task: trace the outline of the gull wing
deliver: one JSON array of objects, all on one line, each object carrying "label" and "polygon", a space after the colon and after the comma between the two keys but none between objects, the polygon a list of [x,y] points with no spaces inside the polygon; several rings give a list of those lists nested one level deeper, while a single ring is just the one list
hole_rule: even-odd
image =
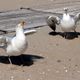
[{"label": "gull wing", "polygon": [[56,29],[56,24],[59,25],[60,23],[60,18],[56,16],[50,16],[46,19],[48,20],[46,21],[48,25],[51,29],[55,31]]},{"label": "gull wing", "polygon": [[2,35],[0,37],[0,46],[3,46],[4,48],[9,44],[11,43],[12,37],[9,37]]},{"label": "gull wing", "polygon": [[59,25],[60,23],[60,18],[56,16],[49,16],[47,19],[47,23],[50,25],[54,24],[52,25],[56,24]]},{"label": "gull wing", "polygon": [[75,22],[76,22],[80,20],[80,13],[78,13],[74,16]]},{"label": "gull wing", "polygon": [[6,37],[2,35],[0,37],[0,46],[4,46],[6,43]]},{"label": "gull wing", "polygon": [[25,35],[35,33],[37,31],[34,29],[25,29],[24,32]]}]

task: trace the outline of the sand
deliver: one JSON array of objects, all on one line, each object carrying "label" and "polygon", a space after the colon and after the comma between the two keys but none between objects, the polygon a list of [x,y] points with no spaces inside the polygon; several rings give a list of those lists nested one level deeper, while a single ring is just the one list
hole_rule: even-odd
[{"label": "sand", "polygon": [[[33,34],[25,36],[27,37],[28,44],[28,48],[22,57],[24,62],[22,63],[20,59],[20,55],[19,57],[11,57],[11,59],[13,63],[13,65],[10,65],[8,59],[8,57],[4,56],[5,52],[4,50],[0,49],[0,55],[1,53],[0,60],[0,80],[80,80],[80,33],[78,33],[77,37],[72,37],[72,39],[66,39],[64,38],[60,35],[62,31],[61,30],[58,25],[57,30],[57,32],[60,32],[56,35],[54,35],[53,31],[47,26],[43,26],[45,27],[37,28],[37,32]],[[50,0],[52,1],[46,0],[28,0],[30,1],[25,0],[25,1],[20,0],[16,0],[12,1],[11,0],[3,1],[5,0],[1,1],[0,2],[0,10],[10,10],[18,8],[21,6],[38,8],[43,9],[52,9],[53,7],[55,8],[59,8],[59,7],[63,8],[63,6],[79,6],[80,2],[77,0],[65,0],[67,1],[61,0]],[[78,23],[76,31],[79,32],[80,32],[80,23]],[[55,4],[53,6],[53,3],[57,3]],[[25,66],[20,66],[23,65]],[[72,1],[74,2],[71,2]]]}]

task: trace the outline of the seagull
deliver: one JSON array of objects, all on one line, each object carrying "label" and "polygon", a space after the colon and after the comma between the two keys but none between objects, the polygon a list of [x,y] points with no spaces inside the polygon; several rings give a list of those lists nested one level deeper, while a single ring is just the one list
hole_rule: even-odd
[{"label": "seagull", "polygon": [[78,13],[78,14],[74,16],[69,14],[68,12],[68,8],[64,8],[64,13],[62,14],[62,18],[60,18],[56,16],[49,16],[47,19],[47,23],[50,28],[55,32],[56,30],[56,25],[60,25],[62,30],[65,34],[64,35],[65,38],[67,38],[68,34],[67,36],[67,32],[73,31],[76,32],[75,28],[76,30],[76,25],[77,23],[80,19],[80,13]]},{"label": "seagull", "polygon": [[11,65],[12,63],[10,57],[11,56],[16,56],[20,55],[27,49],[28,45],[28,43],[26,39],[26,35],[25,34],[27,33],[34,32],[34,30],[31,30],[27,32],[26,30],[24,33],[24,26],[25,22],[23,21],[19,23],[16,27],[16,35],[13,37],[9,37],[1,35],[3,36],[0,36],[0,42],[1,46],[0,47],[3,48],[8,56],[8,58]]}]

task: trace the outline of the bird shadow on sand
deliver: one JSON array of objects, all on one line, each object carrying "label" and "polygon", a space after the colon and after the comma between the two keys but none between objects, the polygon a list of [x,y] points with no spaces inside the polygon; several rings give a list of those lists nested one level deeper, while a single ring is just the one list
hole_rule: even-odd
[{"label": "bird shadow on sand", "polygon": [[[31,55],[27,54],[28,55],[22,54],[24,55],[16,56],[11,56],[10,58],[12,62],[12,64],[20,66],[21,65],[26,66],[30,66],[34,64],[34,62],[38,60],[39,59],[44,59],[44,57],[35,55]],[[9,64],[10,64],[9,59],[8,61],[8,56],[0,56],[0,63]]]},{"label": "bird shadow on sand", "polygon": [[[67,32],[67,36],[68,35],[66,39],[71,39],[78,38],[78,37],[80,34],[80,32]],[[64,37],[65,33],[63,32],[55,32],[51,31],[53,32],[49,32],[49,36],[50,35],[54,36],[59,35],[63,37]]]}]

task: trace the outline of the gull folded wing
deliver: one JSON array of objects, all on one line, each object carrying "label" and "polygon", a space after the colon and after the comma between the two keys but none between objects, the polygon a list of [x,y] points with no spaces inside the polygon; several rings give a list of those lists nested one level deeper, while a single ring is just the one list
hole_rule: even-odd
[{"label": "gull folded wing", "polygon": [[0,46],[4,46],[6,43],[6,37],[2,35],[0,37]]},{"label": "gull folded wing", "polygon": [[80,19],[80,13],[76,13],[78,14],[74,16],[75,22],[79,21]]},{"label": "gull folded wing", "polygon": [[60,24],[60,20],[59,17],[55,16],[49,16],[47,19],[47,23],[50,28],[55,31],[56,29],[56,25],[59,25]]},{"label": "gull folded wing", "polygon": [[29,29],[31,30],[26,29],[25,31],[24,29],[24,33],[25,35],[35,33],[37,31],[34,29]]},{"label": "gull folded wing", "polygon": [[12,37],[8,37],[8,36],[1,35],[0,38],[0,46],[2,46],[6,47],[8,43],[9,45],[11,42]]}]

